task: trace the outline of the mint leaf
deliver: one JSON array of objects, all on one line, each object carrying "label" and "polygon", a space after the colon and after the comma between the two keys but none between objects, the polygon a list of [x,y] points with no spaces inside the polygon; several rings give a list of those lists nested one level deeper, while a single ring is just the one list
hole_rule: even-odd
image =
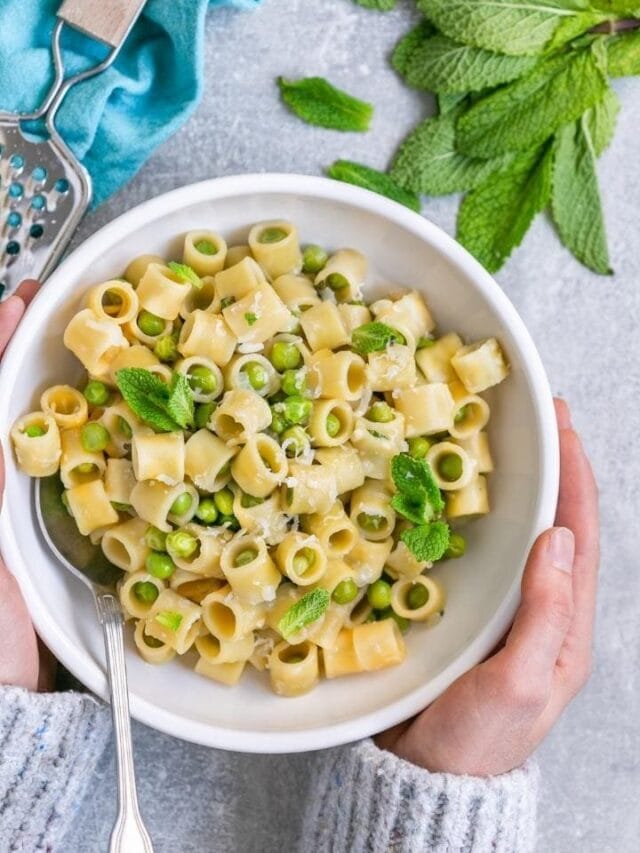
[{"label": "mint leaf", "polygon": [[247,323],[250,327],[254,325],[257,321],[258,317],[254,312],[249,312],[244,314],[244,318]]},{"label": "mint leaf", "polygon": [[404,452],[393,457],[391,464],[391,473],[394,484],[401,494],[418,502],[421,496],[425,497],[432,510],[431,515],[441,513],[444,509],[444,502],[439,488],[436,482],[430,464],[423,459],[417,459]]},{"label": "mint leaf", "polygon": [[[608,74],[612,77],[622,77],[640,74],[640,29],[611,38],[607,40]],[[640,3],[638,13],[640,15]]]},{"label": "mint leaf", "polygon": [[404,75],[408,68],[414,52],[423,42],[427,38],[436,32],[434,27],[425,18],[397,43],[391,57],[391,63],[393,68],[399,73]]},{"label": "mint leaf", "polygon": [[599,274],[611,274],[605,229],[599,194],[596,171],[596,153],[588,122],[584,116],[580,121],[565,126],[556,134],[555,157],[553,176],[552,212],[562,243],[586,266]]},{"label": "mint leaf", "polygon": [[364,132],[368,130],[373,114],[373,106],[350,95],[336,88],[323,78],[313,77],[292,81],[279,76],[278,83],[282,99],[296,115],[309,124],[342,131]]},{"label": "mint leaf", "polygon": [[186,429],[194,425],[194,401],[193,392],[186,377],[180,373],[174,373],[172,377],[169,389],[169,396],[167,402],[167,412],[176,422],[182,429]]},{"label": "mint leaf", "polygon": [[405,344],[405,338],[395,329],[382,322],[374,321],[362,325],[353,330],[352,335],[351,342],[353,349],[362,355],[383,350],[390,344],[396,343],[401,344]]},{"label": "mint leaf", "polygon": [[457,228],[457,239],[491,272],[497,271],[513,251],[521,242],[536,214],[546,207],[550,197],[553,156],[551,144],[540,152],[522,154],[503,171],[489,178],[465,197],[459,209]]},{"label": "mint leaf", "polygon": [[584,116],[596,156],[600,156],[610,143],[614,135],[617,118],[620,107],[620,103],[616,94],[612,89],[607,89],[604,99],[585,112]]},{"label": "mint leaf", "polygon": [[170,393],[167,385],[151,372],[141,368],[122,368],[116,372],[116,384],[127,404],[136,416],[147,423],[159,432],[180,430],[180,426],[168,412],[167,407]]},{"label": "mint leaf", "polygon": [[179,628],[183,620],[183,615],[176,611],[164,610],[166,611],[160,611],[154,615],[154,619],[162,626],[171,631],[176,632]]},{"label": "mint leaf", "polygon": [[172,261],[168,263],[168,267],[172,270],[181,282],[190,284],[198,289],[199,289],[204,285],[201,279],[193,269],[189,265],[177,263]]},{"label": "mint leaf", "polygon": [[436,35],[421,42],[407,59],[404,75],[408,83],[415,87],[445,94],[454,94],[475,91],[512,81],[533,68],[538,63],[538,57],[520,56],[509,56],[460,43],[442,35]]},{"label": "mint leaf", "polygon": [[580,117],[584,111],[602,99],[607,89],[607,81],[602,69],[604,60],[602,42],[595,42],[590,48],[579,50],[553,57],[540,64],[526,76],[482,99],[461,116],[457,123],[456,143],[458,150],[471,156],[491,158],[512,151],[525,151],[543,142],[561,126]]},{"label": "mint leaf", "polygon": [[425,15],[443,34],[467,44],[507,54],[535,54],[540,52],[551,38],[562,19],[575,16],[581,11],[589,8],[586,0],[576,0],[570,4],[563,0],[418,0],[418,6]]},{"label": "mint leaf", "polygon": [[396,7],[396,0],[354,0],[357,4],[365,8],[380,11],[389,11]]},{"label": "mint leaf", "polygon": [[388,174],[380,172],[370,167],[347,160],[336,160],[327,170],[327,175],[333,179],[359,186],[382,195],[407,207],[416,212],[420,212],[420,202],[416,194],[400,187]]},{"label": "mint leaf", "polygon": [[449,527],[445,522],[436,521],[428,524],[423,524],[402,532],[400,538],[419,561],[435,561],[441,559],[449,545],[450,531]]},{"label": "mint leaf", "polygon": [[307,626],[321,617],[327,609],[331,599],[331,595],[326,589],[316,588],[306,594],[286,611],[278,623],[278,629],[285,640],[289,640]]},{"label": "mint leaf", "polygon": [[550,53],[558,48],[562,47],[569,42],[586,33],[593,27],[606,20],[608,16],[598,11],[579,11],[572,17],[566,17],[562,19],[556,28],[553,36],[547,45],[546,52]]},{"label": "mint leaf", "polygon": [[443,94],[441,93],[437,95],[438,112],[441,116],[453,110],[465,99],[467,95],[466,93],[451,94]]},{"label": "mint leaf", "polygon": [[398,150],[391,168],[391,175],[399,184],[420,193],[437,196],[471,189],[481,183],[492,174],[506,166],[514,158],[512,154],[489,160],[469,157],[456,151],[456,123],[464,108],[459,107],[443,115],[425,120],[407,137]]},{"label": "mint leaf", "polygon": [[433,518],[433,510],[424,493],[410,497],[400,493],[393,495],[390,501],[390,505],[395,511],[409,520],[416,524],[422,524]]}]

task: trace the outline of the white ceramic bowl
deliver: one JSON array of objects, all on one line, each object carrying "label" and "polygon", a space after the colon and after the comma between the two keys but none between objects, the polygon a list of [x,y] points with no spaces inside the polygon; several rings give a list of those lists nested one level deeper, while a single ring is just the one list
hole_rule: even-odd
[{"label": "white ceramic bowl", "polygon": [[214,227],[232,243],[243,240],[251,223],[272,218],[289,218],[297,224],[302,240],[336,248],[348,245],[363,251],[371,261],[367,299],[383,294],[393,283],[420,289],[441,329],[455,329],[468,339],[497,335],[512,365],[511,376],[489,396],[492,409],[490,432],[497,470],[490,477],[492,514],[468,526],[468,555],[434,570],[449,591],[446,616],[435,629],[414,626],[407,636],[408,654],[404,664],[381,672],[322,682],[311,694],[290,700],[273,695],[263,674],[248,673],[237,688],[225,688],[195,674],[183,661],[156,668],[139,659],[128,636],[128,668],[132,715],[143,722],[178,737],[221,748],[258,752],[303,751],[336,745],[369,735],[414,715],[440,694],[453,680],[488,654],[507,629],[517,606],[521,573],[529,547],[538,533],[553,522],[558,486],[558,447],[551,393],[539,356],[526,329],[511,303],[486,271],[451,238],[425,219],[378,195],[326,179],[289,175],[250,175],[212,180],[173,191],[136,207],[96,233],[61,264],[31,306],[4,359],[0,376],[0,434],[5,445],[6,495],[0,522],[2,554],[18,579],[39,634],[60,661],[94,693],[107,698],[102,637],[89,591],[57,565],[38,534],[29,479],[18,472],[6,440],[13,419],[37,406],[40,393],[48,384],[79,378],[78,364],[62,345],[62,332],[90,284],[118,276],[132,257],[147,252],[178,256],[182,234],[191,228]]}]

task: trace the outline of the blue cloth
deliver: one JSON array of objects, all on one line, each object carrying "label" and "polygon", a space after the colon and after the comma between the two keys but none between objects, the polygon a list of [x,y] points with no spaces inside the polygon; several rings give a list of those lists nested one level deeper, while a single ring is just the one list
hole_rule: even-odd
[{"label": "blue cloth", "polygon": [[[260,0],[149,0],[113,66],[95,77],[72,88],[62,103],[56,122],[56,128],[93,177],[93,206],[103,201],[133,176],[155,148],[177,130],[192,113],[199,100],[203,84],[204,19],[208,7],[229,6],[244,9],[256,7]],[[0,0],[0,110],[29,111],[38,107],[52,79],[53,70],[49,49],[51,32],[61,0]],[[102,57],[106,51],[69,27],[64,27],[63,48],[66,63],[72,71],[87,65],[87,57]]]}]

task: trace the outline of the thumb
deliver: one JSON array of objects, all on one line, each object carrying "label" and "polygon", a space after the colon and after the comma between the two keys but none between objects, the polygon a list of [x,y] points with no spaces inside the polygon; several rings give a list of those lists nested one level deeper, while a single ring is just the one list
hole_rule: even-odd
[{"label": "thumb", "polygon": [[17,582],[0,559],[0,635],[3,639],[0,645],[0,684],[22,687],[35,691],[38,686],[39,662],[37,639]]}]

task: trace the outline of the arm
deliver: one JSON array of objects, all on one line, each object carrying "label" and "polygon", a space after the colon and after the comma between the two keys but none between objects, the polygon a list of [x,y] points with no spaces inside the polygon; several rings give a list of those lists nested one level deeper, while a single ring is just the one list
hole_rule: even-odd
[{"label": "arm", "polygon": [[376,851],[459,850],[527,853],[534,847],[537,772],[528,759],[589,676],[599,554],[597,492],[590,466],[570,421],[567,406],[557,402],[561,452],[561,477],[557,527],[543,533],[534,545],[523,576],[521,604],[506,642],[493,656],[454,682],[451,687],[418,717],[383,733],[375,739],[327,753],[315,782],[303,838],[316,853],[339,849]]},{"label": "arm", "polygon": [[[8,849],[53,849],[62,838],[73,818],[95,766],[104,748],[110,732],[108,710],[90,697],[82,694],[33,692],[52,688],[54,671],[53,660],[46,649],[41,649],[16,582],[0,559],[0,633],[11,641],[0,644],[0,792],[0,837]],[[35,283],[25,282],[17,294],[0,305],[0,356],[35,291]],[[4,485],[2,459],[0,455],[0,496]]]}]

